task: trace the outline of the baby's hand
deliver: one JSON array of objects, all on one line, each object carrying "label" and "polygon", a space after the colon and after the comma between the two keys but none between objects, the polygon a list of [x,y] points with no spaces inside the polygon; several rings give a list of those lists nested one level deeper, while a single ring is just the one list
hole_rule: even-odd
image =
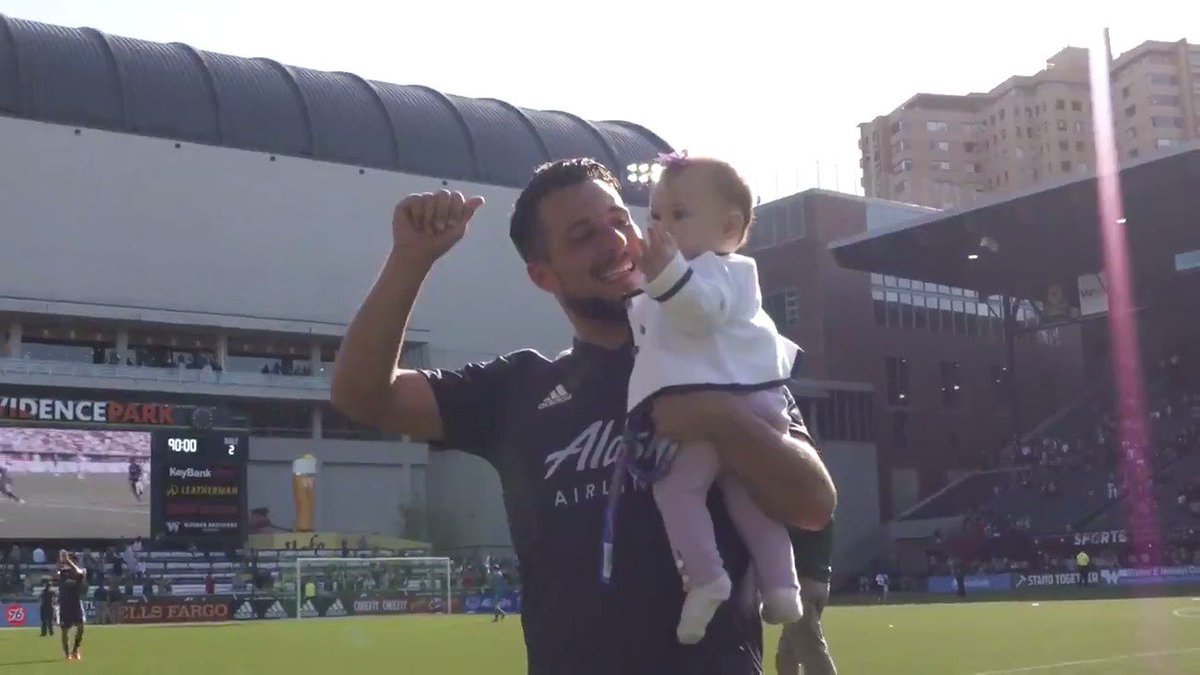
[{"label": "baby's hand", "polygon": [[646,233],[642,256],[639,262],[639,266],[647,281],[652,281],[659,276],[678,252],[678,247],[673,237],[662,225],[656,223],[650,225]]}]

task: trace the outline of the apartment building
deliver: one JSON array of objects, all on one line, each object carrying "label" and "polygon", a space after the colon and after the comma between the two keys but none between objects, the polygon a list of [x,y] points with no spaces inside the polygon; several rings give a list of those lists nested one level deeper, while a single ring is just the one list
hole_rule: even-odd
[{"label": "apartment building", "polygon": [[[865,195],[938,208],[948,208],[973,203],[980,195],[1011,192],[1068,178],[1095,168],[1092,100],[1086,48],[1066,47],[1047,61],[1046,68],[1031,76],[1012,76],[986,93],[960,95],[916,94],[893,112],[859,125],[862,177]],[[1134,160],[1158,149],[1200,136],[1200,46],[1182,42],[1146,42],[1114,59],[1112,67],[1112,91],[1119,150],[1123,160]]]}]

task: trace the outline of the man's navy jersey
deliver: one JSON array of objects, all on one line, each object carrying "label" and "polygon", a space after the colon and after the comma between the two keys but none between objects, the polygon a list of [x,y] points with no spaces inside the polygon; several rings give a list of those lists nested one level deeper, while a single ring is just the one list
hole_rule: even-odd
[{"label": "man's navy jersey", "polygon": [[[608,484],[622,439],[628,379],[634,361],[631,347],[609,350],[577,342],[572,351],[551,362],[534,351],[520,351],[484,364],[471,364],[458,371],[425,371],[439,406],[446,439],[439,446],[464,450],[488,460],[499,472],[522,584],[522,619],[530,675],[748,675],[762,673],[762,635],[760,619],[728,602],[721,606],[701,643],[692,647],[679,644],[675,635],[684,593],[651,490],[630,487],[621,496],[616,520],[611,586],[601,582],[602,525]],[[732,579],[741,579],[747,568],[748,555],[725,511],[718,493],[708,498],[720,551]],[[804,433],[798,414],[793,410],[797,433]]]},{"label": "man's navy jersey", "polygon": [[83,588],[85,581],[84,575],[77,572],[70,566],[60,566],[58,584],[60,625],[67,626],[83,623],[84,614],[82,600]]}]

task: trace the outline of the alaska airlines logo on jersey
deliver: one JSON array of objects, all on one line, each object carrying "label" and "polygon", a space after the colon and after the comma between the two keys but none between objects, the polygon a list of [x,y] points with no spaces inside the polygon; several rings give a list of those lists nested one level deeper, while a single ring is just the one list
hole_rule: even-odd
[{"label": "alaska airlines logo on jersey", "polygon": [[[544,460],[546,468],[544,479],[567,482],[572,475],[587,474],[586,479],[572,483],[558,485],[555,494],[554,506],[558,507],[585,502],[607,495],[609,478],[620,451],[622,441],[623,423],[612,420],[597,420],[590,424],[564,448],[549,453]],[[635,461],[644,470],[649,470],[668,459],[676,446],[668,441],[646,442],[648,434],[640,434],[634,450]]]}]

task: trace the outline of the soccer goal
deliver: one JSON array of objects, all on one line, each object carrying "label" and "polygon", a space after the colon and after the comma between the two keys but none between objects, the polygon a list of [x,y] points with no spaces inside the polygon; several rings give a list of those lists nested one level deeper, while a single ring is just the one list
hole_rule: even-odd
[{"label": "soccer goal", "polygon": [[449,614],[452,610],[452,560],[445,557],[297,557],[295,561],[296,601],[296,618],[361,615],[406,614]]}]

